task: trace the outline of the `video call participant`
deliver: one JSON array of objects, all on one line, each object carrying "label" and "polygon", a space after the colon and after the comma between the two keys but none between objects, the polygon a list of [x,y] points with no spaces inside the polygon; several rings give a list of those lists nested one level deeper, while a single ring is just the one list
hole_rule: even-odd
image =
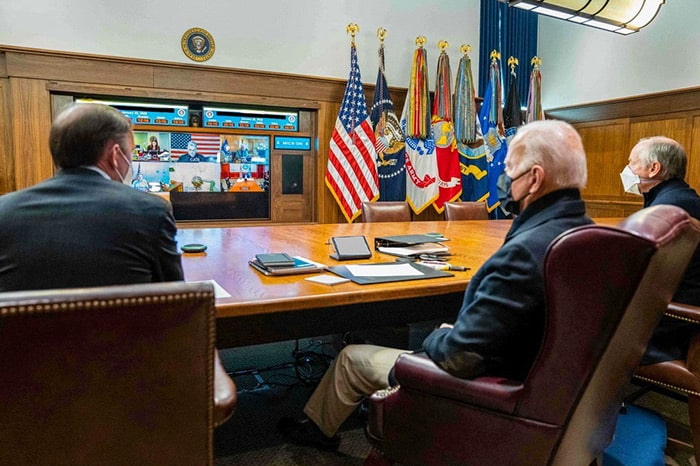
[{"label": "video call participant", "polygon": [[131,154],[135,144],[130,121],[115,109],[105,105],[86,103],[70,106],[57,117],[50,130],[49,146],[57,172],[55,176],[29,188],[0,196],[0,291],[99,286],[183,280],[183,272],[175,241],[176,227],[170,206],[164,199],[130,188],[133,175]]},{"label": "video call participant", "polygon": [[187,147],[187,154],[183,154],[183,155],[179,157],[178,162],[204,162],[208,160],[204,155],[197,153],[197,143],[193,141],[189,141]]},{"label": "video call participant", "polygon": [[[587,182],[586,157],[580,137],[572,126],[564,122],[548,120],[534,122],[520,128],[509,147],[505,171],[511,179],[509,198],[520,214],[515,218],[502,246],[476,273],[466,289],[462,307],[454,324],[443,324],[424,340],[423,348],[428,357],[446,371],[460,378],[471,378],[485,374],[524,380],[535,358],[543,337],[546,308],[543,272],[544,255],[550,242],[561,233],[575,227],[593,223],[585,214],[585,205],[579,192]],[[365,396],[389,386],[389,374],[397,358],[404,350],[368,345],[349,345],[340,352],[305,406],[303,419],[281,418],[278,424],[279,431],[290,442],[330,450],[337,448],[340,442],[336,432]]]},{"label": "video call participant", "polygon": [[[667,204],[681,207],[693,217],[700,220],[700,196],[684,181],[687,167],[687,157],[683,146],[676,141],[666,137],[657,136],[642,139],[634,146],[629,156],[628,164],[620,175],[626,192],[644,196],[644,208],[656,205]],[[685,360],[695,324],[664,316],[654,332],[641,363],[645,365],[670,360]],[[672,300],[681,303],[700,306],[700,249],[697,249]]]}]

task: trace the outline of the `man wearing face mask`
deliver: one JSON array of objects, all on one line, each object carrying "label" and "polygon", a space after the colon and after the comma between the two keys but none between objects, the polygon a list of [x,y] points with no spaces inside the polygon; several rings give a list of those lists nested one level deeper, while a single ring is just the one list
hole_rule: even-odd
[{"label": "man wearing face mask", "polygon": [[[676,141],[666,137],[656,136],[642,139],[633,147],[628,160],[628,165],[621,174],[622,183],[626,192],[644,196],[644,207],[664,204],[675,205],[684,209],[693,217],[700,219],[700,196],[684,181],[687,165],[687,158],[684,148]],[[661,321],[652,337],[642,361],[642,365],[671,360],[685,359],[694,325],[665,316]],[[674,296],[672,301],[700,306],[700,248],[695,254]]]},{"label": "man wearing face mask", "polygon": [[[461,309],[454,324],[443,324],[424,340],[423,348],[427,356],[446,371],[460,378],[471,378],[485,374],[524,380],[536,356],[543,336],[546,306],[543,272],[544,255],[551,241],[564,231],[593,222],[585,215],[585,205],[579,193],[587,181],[586,157],[580,137],[574,128],[566,122],[548,120],[534,122],[520,128],[510,145],[505,162],[505,172],[512,180],[510,184],[510,207],[520,214],[515,218],[502,246],[474,275],[466,289]],[[337,430],[364,397],[390,385],[389,375],[395,361],[404,350],[368,345],[349,345],[342,350],[326,373],[304,408],[305,417],[300,419],[282,418],[277,426],[288,441],[324,449],[338,448]]]},{"label": "man wearing face mask", "polygon": [[183,272],[175,240],[176,228],[170,205],[162,198],[130,188],[132,173],[131,153],[135,145],[130,121],[115,109],[105,105],[88,103],[70,106],[55,119],[50,131],[49,146],[57,172],[53,177],[29,188],[0,196],[0,291],[114,285],[183,280]]}]

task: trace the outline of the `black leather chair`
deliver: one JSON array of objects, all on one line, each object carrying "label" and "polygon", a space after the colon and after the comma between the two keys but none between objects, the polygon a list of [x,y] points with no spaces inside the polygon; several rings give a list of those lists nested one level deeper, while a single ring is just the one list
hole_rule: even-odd
[{"label": "black leather chair", "polygon": [[0,293],[0,465],[135,465],[140,464],[195,465],[213,464],[213,429],[231,415],[236,403],[236,386],[223,369],[214,346],[215,330],[214,292],[212,284],[171,283]]},{"label": "black leather chair", "polygon": [[401,355],[395,366],[395,377],[399,385],[371,396],[367,434],[375,447],[364,464],[443,465],[589,465],[597,459],[611,440],[622,400],[623,390],[637,367],[654,328],[667,306],[700,239],[700,224],[679,208],[672,206],[657,206],[636,212],[616,228],[597,225],[579,227],[563,234],[550,244],[544,267],[548,311],[544,339],[537,358],[525,381],[486,376],[468,380],[453,377],[427,358],[412,354]]}]

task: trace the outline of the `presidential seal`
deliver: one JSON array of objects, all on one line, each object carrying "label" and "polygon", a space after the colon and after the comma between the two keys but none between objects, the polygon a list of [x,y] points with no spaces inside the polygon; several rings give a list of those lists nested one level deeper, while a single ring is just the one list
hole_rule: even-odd
[{"label": "presidential seal", "polygon": [[181,46],[183,51],[187,57],[194,61],[201,62],[208,60],[213,54],[215,50],[215,44],[212,35],[207,31],[201,28],[191,28],[184,33],[181,40]]}]

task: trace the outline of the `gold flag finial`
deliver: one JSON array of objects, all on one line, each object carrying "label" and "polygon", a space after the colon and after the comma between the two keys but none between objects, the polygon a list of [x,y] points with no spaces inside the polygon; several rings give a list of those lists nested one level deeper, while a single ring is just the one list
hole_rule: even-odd
[{"label": "gold flag finial", "polygon": [[380,43],[382,43],[382,45],[384,41],[387,33],[387,30],[381,27],[377,29],[377,35],[379,39]]},{"label": "gold flag finial", "polygon": [[501,54],[495,49],[491,51],[490,56],[491,60],[494,61],[500,60],[501,56]]},{"label": "gold flag finial", "polygon": [[534,69],[539,69],[539,67],[542,62],[542,61],[538,56],[534,56],[531,60],[531,65],[532,65]]},{"label": "gold flag finial", "polygon": [[468,44],[461,44],[460,49],[460,50],[465,57],[466,57],[471,50],[471,46]]},{"label": "gold flag finial", "polygon": [[415,41],[416,45],[420,48],[423,48],[423,46],[427,41],[426,37],[424,36],[418,36]]},{"label": "gold flag finial", "polygon": [[516,58],[512,56],[511,55],[508,59],[507,63],[510,68],[512,73],[516,72],[515,71],[515,67],[519,65],[519,60]]},{"label": "gold flag finial", "polygon": [[355,37],[356,33],[360,30],[359,26],[355,23],[349,23],[347,27],[346,28],[346,33],[350,34],[351,36],[351,44],[355,46]]},{"label": "gold flag finial", "polygon": [[449,43],[448,42],[444,40],[440,40],[437,44],[441,52],[444,53],[447,48],[449,47]]}]

